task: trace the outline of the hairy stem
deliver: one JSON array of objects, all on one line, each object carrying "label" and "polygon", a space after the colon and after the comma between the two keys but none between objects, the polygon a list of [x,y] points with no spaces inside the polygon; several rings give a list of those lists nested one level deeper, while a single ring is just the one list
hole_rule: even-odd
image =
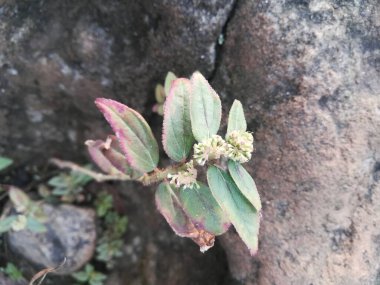
[{"label": "hairy stem", "polygon": [[49,161],[50,162],[60,168],[66,168],[70,169],[74,171],[80,172],[87,175],[91,177],[98,182],[110,181],[112,180],[127,181],[132,179],[126,175],[120,174],[121,175],[114,174],[116,175],[108,175],[100,173],[94,171],[69,161],[65,161],[54,158]]},{"label": "hairy stem", "polygon": [[160,169],[156,168],[152,173],[145,174],[140,178],[137,180],[143,183],[142,184],[146,186],[149,185],[159,182],[165,179],[169,175],[167,174],[172,174],[184,169],[186,169],[186,167],[185,163],[182,163],[182,164],[174,166],[170,166],[166,168],[162,169]]},{"label": "hairy stem", "polygon": [[[121,174],[110,175],[97,172],[84,167],[69,161],[59,160],[61,159],[52,158],[50,162],[60,168],[67,168],[87,175],[91,177],[98,182],[111,181],[126,181],[133,180],[129,176]],[[153,184],[161,181],[165,179],[169,173],[170,174],[175,173],[186,168],[185,162],[181,164],[167,167],[168,168],[160,169],[156,168],[153,172],[144,174],[143,176],[135,180],[140,182],[145,186]]]}]

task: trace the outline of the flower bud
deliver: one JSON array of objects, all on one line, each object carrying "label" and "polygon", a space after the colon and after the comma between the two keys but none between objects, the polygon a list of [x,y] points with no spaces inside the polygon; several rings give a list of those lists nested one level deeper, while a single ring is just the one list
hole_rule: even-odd
[{"label": "flower bud", "polygon": [[232,160],[242,163],[249,161],[251,157],[251,155],[253,151],[253,142],[254,140],[252,134],[248,132],[240,131],[232,131],[227,137],[228,148],[227,153],[227,157]]}]

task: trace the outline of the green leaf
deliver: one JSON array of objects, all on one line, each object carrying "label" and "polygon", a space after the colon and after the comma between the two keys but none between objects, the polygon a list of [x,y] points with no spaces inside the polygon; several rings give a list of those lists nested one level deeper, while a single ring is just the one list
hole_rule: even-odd
[{"label": "green leaf", "polygon": [[173,84],[164,106],[163,137],[163,146],[165,151],[172,160],[179,162],[187,158],[195,141],[192,132],[190,114],[190,106],[191,84],[188,79],[181,78],[175,80]]},{"label": "green leaf", "polygon": [[149,172],[156,168],[159,157],[158,145],[149,126],[142,116],[139,113],[125,105],[110,99],[98,98],[95,102],[97,106],[111,126],[117,137],[122,150],[125,154],[127,160],[132,167],[144,173]]},{"label": "green leaf", "polygon": [[199,188],[194,187],[193,189],[181,188],[179,196],[184,210],[186,213],[192,220],[198,228],[201,228],[215,235],[220,235],[227,231],[230,225],[230,223],[227,217],[216,201],[208,187],[202,183],[198,182]]},{"label": "green leaf", "polygon": [[96,212],[98,217],[102,217],[105,216],[108,211],[112,208],[113,204],[113,199],[112,195],[102,192],[104,193],[100,193],[95,202]]},{"label": "green leaf", "polygon": [[170,91],[170,89],[174,80],[177,79],[176,75],[172,72],[169,71],[167,75],[166,76],[164,86],[164,90],[166,97],[169,95]]},{"label": "green leaf", "polygon": [[67,177],[63,175],[59,175],[54,177],[53,176],[50,180],[49,178],[48,185],[51,186],[61,188],[67,188],[68,184],[68,182],[66,178]]},{"label": "green leaf", "polygon": [[214,166],[210,166],[207,172],[207,177],[210,188],[213,195],[223,210],[228,216],[231,222],[234,226],[237,232],[250,251],[251,255],[253,255],[257,252],[258,244],[259,218],[260,220],[258,213],[255,208],[244,196],[239,190],[239,189],[229,174],[222,170]]},{"label": "green leaf", "polygon": [[10,166],[13,162],[13,160],[6,157],[4,157],[0,156],[0,171],[1,171]]},{"label": "green leaf", "polygon": [[7,232],[11,229],[12,225],[17,219],[17,215],[13,215],[4,218],[0,220],[0,234],[6,232]]},{"label": "green leaf", "polygon": [[230,160],[228,162],[228,168],[229,172],[235,183],[244,196],[248,199],[258,212],[261,210],[261,202],[259,194],[257,190],[256,185],[253,179],[250,175],[244,168],[240,163]]},{"label": "green leaf", "polygon": [[221,102],[219,97],[206,80],[200,72],[196,72],[191,76],[191,81],[193,90],[192,95],[190,101],[190,108],[192,131],[196,140],[199,142],[209,138],[217,133],[219,129],[221,117]]},{"label": "green leaf", "polygon": [[[90,176],[81,172],[75,171],[71,171],[70,176],[72,183],[71,183],[74,187],[75,188],[79,187],[84,186],[94,179]],[[87,165],[86,168],[91,168],[91,166]]]},{"label": "green leaf", "polygon": [[27,219],[27,223],[26,227],[30,230],[34,232],[39,233],[46,232],[47,229],[44,224],[39,221],[36,219],[32,217],[28,216]]},{"label": "green leaf", "polygon": [[106,278],[107,277],[103,274],[98,272],[94,272],[91,276],[91,280],[90,283],[93,284],[96,282],[98,284],[103,284],[103,282]]},{"label": "green leaf", "polygon": [[84,271],[80,271],[80,272],[73,273],[72,276],[73,278],[82,283],[83,283],[90,279],[89,278],[88,274]]},{"label": "green leaf", "polygon": [[54,190],[53,188],[52,194],[57,196],[61,196],[68,195],[70,192],[68,188],[55,188]]},{"label": "green leaf", "polygon": [[242,105],[240,101],[238,100],[234,100],[234,102],[230,110],[228,119],[227,136],[233,131],[246,131],[247,127],[247,123],[246,122]]},{"label": "green leaf", "polygon": [[22,281],[24,278],[22,272],[12,263],[10,262],[8,262],[4,270],[4,273],[13,281],[17,281],[15,282]]}]

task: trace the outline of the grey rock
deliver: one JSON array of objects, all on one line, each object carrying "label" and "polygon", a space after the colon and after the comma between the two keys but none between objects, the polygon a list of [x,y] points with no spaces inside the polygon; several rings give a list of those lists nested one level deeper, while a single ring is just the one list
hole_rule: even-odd
[{"label": "grey rock", "polygon": [[46,223],[47,231],[43,233],[36,233],[29,230],[16,231],[10,231],[7,235],[7,239],[9,246],[12,251],[26,260],[40,270],[44,268],[58,266],[66,256],[67,260],[63,267],[56,273],[61,274],[68,274],[77,270],[90,260],[94,253],[96,240],[95,213],[92,209],[85,209],[70,205],[53,206],[44,204],[43,209],[48,219]]},{"label": "grey rock", "polygon": [[[247,167],[254,177],[263,201],[263,219],[261,225],[259,254],[253,258],[249,257],[239,239],[232,232],[223,239],[232,277],[240,284],[376,284],[380,279],[378,271],[380,210],[379,201],[380,98],[380,6],[377,0],[330,0],[186,1],[70,1],[9,1],[0,8],[0,64],[3,71],[0,76],[0,152],[6,152],[20,160],[33,158],[44,159],[52,155],[78,160],[83,154],[82,142],[86,139],[101,137],[108,130],[91,102],[101,96],[117,99],[141,111],[152,123],[159,120],[150,114],[155,83],[162,81],[168,69],[186,77],[197,68],[212,79],[212,84],[222,97],[225,115],[234,98],[242,101],[246,111],[249,129],[254,131],[257,152]],[[196,256],[193,245],[174,236],[154,211],[153,198],[148,199],[145,191],[128,191],[125,204],[131,221],[127,236],[132,257],[123,259],[122,280],[135,280],[147,283],[140,271],[142,263],[151,281],[160,284],[185,284],[190,275],[195,284],[223,284],[225,264],[223,256],[211,255]],[[137,235],[142,237],[142,244],[133,248],[132,241]],[[219,270],[213,281],[209,281],[210,268]],[[215,45],[218,38],[223,38],[219,46]]]},{"label": "grey rock", "polygon": [[272,1],[239,1],[227,29],[224,45],[219,56],[220,62],[213,81],[214,87],[225,96],[225,102],[236,98],[242,100],[248,119],[249,129],[254,131],[256,152],[248,167],[254,177],[264,205],[258,256],[252,258],[232,256],[239,253],[238,239],[225,238],[224,242],[232,274],[243,284],[376,284],[378,277],[378,258],[377,245],[372,237],[379,235],[380,210],[378,201],[380,190],[377,175],[380,158],[380,64],[380,6],[378,0],[366,1]]},{"label": "grey rock", "polygon": [[4,153],[21,162],[31,160],[40,162],[51,156],[63,156],[67,159],[83,155],[84,151],[83,140],[106,136],[110,131],[103,121],[93,102],[98,97],[114,98],[144,113],[149,119],[154,99],[154,89],[156,84],[163,81],[169,69],[182,76],[186,76],[198,69],[208,75],[214,70],[216,43],[231,9],[233,0],[213,1],[185,1],[181,0],[159,1],[125,1],[117,0],[104,2],[99,0],[89,2],[67,1],[47,1],[39,0],[32,3],[25,1],[5,1],[0,10],[0,153]]}]

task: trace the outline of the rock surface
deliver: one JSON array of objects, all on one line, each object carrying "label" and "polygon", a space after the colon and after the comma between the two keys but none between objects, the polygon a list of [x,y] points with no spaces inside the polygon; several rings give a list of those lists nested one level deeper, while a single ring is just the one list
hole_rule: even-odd
[{"label": "rock surface", "polygon": [[7,235],[7,239],[11,251],[27,260],[39,270],[49,267],[55,267],[63,262],[65,257],[67,258],[66,262],[57,273],[60,274],[66,274],[74,272],[80,268],[91,259],[94,253],[96,240],[95,213],[92,209],[85,209],[70,205],[52,206],[44,204],[43,209],[48,219],[46,223],[47,231],[43,233],[36,233],[29,230],[24,230],[15,232],[11,230]]},{"label": "rock surface", "polygon": [[183,1],[179,0],[163,1],[105,1],[79,2],[74,0],[66,1],[34,1],[32,5],[27,1],[18,1],[10,0],[0,7],[0,152],[21,161],[43,161],[52,156],[62,156],[72,158],[84,153],[83,141],[104,135],[105,125],[93,102],[98,97],[114,98],[135,108],[149,117],[154,98],[155,83],[162,82],[169,69],[181,75],[188,75],[198,68],[208,75],[213,71],[215,63],[215,54],[218,37],[232,7],[232,0],[214,1]]},{"label": "rock surface", "polygon": [[[255,131],[256,153],[249,167],[255,179],[264,203],[259,253],[254,259],[247,255],[233,232],[223,237],[222,242],[227,254],[231,273],[236,284],[353,284],[377,284],[380,280],[378,261],[380,254],[380,210],[378,201],[380,197],[380,6],[377,0],[318,0],[152,1],[102,1],[83,2],[71,1],[9,1],[0,8],[0,153],[5,152],[20,162],[42,160],[53,155],[78,161],[84,154],[83,140],[104,136],[109,130],[91,103],[95,98],[103,96],[117,99],[141,111],[159,130],[159,118],[151,115],[154,87],[170,69],[183,77],[198,69],[210,78],[216,90],[221,94],[225,113],[235,97],[242,101],[248,116],[249,129]],[[125,249],[129,257],[122,264],[131,284],[169,284],[162,273],[169,269],[171,284],[203,284],[213,268],[218,269],[209,284],[230,284],[230,280],[222,273],[226,266],[220,249],[200,256],[191,242],[174,236],[154,209],[152,197],[142,190],[128,190],[125,205],[131,224],[127,239],[132,248]],[[140,245],[133,245],[133,238],[140,235]]]},{"label": "rock surface", "polygon": [[250,115],[249,126],[255,133],[257,151],[252,161],[251,169],[264,203],[259,254],[250,261],[251,266],[247,268],[247,256],[235,257],[239,249],[233,236],[224,237],[223,242],[230,260],[231,271],[242,284],[378,284],[380,268],[377,261],[379,257],[380,211],[378,200],[380,193],[379,175],[380,155],[380,33],[380,6],[378,1],[239,1],[233,17],[228,25],[227,34],[214,84],[228,99],[237,98],[243,101]]}]

